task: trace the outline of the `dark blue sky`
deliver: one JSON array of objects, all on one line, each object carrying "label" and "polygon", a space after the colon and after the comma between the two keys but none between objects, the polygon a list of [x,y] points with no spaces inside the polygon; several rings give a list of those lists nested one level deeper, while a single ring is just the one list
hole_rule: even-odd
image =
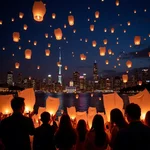
[{"label": "dark blue sky", "polygon": [[[103,75],[103,71],[112,70],[119,72],[129,70],[126,66],[126,59],[120,59],[121,66],[118,66],[117,58],[122,51],[130,54],[131,52],[142,51],[150,45],[150,37],[148,36],[150,33],[150,0],[120,0],[120,4],[117,8],[114,0],[105,0],[102,2],[99,0],[50,0],[45,0],[43,1],[46,5],[47,12],[42,23],[36,22],[33,18],[32,12],[33,0],[2,0],[0,6],[0,20],[3,20],[3,25],[0,25],[0,72],[4,78],[5,74],[10,70],[14,71],[14,74],[22,73],[24,77],[33,76],[33,77],[42,78],[47,77],[48,73],[52,75],[55,80],[58,73],[58,68],[56,64],[58,62],[59,46],[62,50],[63,62],[63,74],[66,78],[72,76],[73,71],[79,71],[81,74],[86,72],[89,78],[92,74],[92,69],[94,61],[97,59],[99,71]],[[148,51],[144,57],[135,57],[132,55],[128,57],[133,63],[133,68],[149,66],[150,62],[148,56]],[[103,45],[103,40],[108,39],[107,50],[111,48],[115,55],[111,56],[107,53],[105,57],[99,56],[99,47]],[[56,41],[54,34],[54,29],[61,28],[63,32],[63,37],[66,37],[66,40]],[[141,47],[134,47],[130,48],[129,45],[134,45],[134,36],[141,35]],[[12,39],[12,32],[20,32],[21,39],[18,43],[14,43]],[[24,51],[28,48],[32,50],[32,59],[27,61],[24,57]],[[70,10],[75,19],[75,25],[71,27],[68,23],[68,17]],[[48,43],[51,43],[51,53],[50,57],[45,57],[45,51]],[[88,52],[86,61],[80,61],[80,53],[85,53]],[[95,11],[100,11],[100,19],[95,19]],[[95,24],[95,31],[91,32],[89,28],[91,24]],[[97,47],[93,49],[92,44],[93,39],[97,41]],[[15,67],[15,62],[20,62],[20,69],[16,70]],[[19,18],[19,12],[24,12],[24,19]],[[24,32],[23,27],[24,23],[28,25],[28,30]],[[115,29],[115,33],[111,35],[110,30],[113,26]],[[56,13],[56,20],[52,19],[52,13]],[[108,59],[110,63],[109,65],[105,65],[105,60]],[[47,40],[44,35],[46,33],[50,34]],[[127,26],[127,21],[131,21],[131,26]],[[64,71],[64,66],[68,66],[68,71]],[[34,41],[37,41],[37,46],[32,45]],[[15,22],[11,22],[11,18],[15,18]],[[104,28],[107,28],[107,33],[104,33]],[[72,52],[75,52],[75,57],[72,57]],[[37,70],[37,65],[40,65],[40,70]],[[64,24],[66,24],[68,28],[64,29]],[[76,29],[76,34],[72,33],[74,29]],[[87,43],[85,43],[85,38],[89,39]],[[136,10],[136,15],[132,12]],[[79,41],[81,37],[84,41]],[[21,51],[17,48],[21,46]],[[5,52],[1,49],[5,47]],[[116,65],[117,69],[114,69],[114,65]],[[122,32],[126,29],[126,33]],[[31,43],[27,42],[31,39]],[[148,10],[145,13],[144,9]],[[88,22],[88,17],[91,20]],[[16,55],[13,58],[12,54]],[[87,10],[89,6],[91,9]],[[116,43],[118,41],[118,46]],[[117,40],[118,36],[119,40]]]}]

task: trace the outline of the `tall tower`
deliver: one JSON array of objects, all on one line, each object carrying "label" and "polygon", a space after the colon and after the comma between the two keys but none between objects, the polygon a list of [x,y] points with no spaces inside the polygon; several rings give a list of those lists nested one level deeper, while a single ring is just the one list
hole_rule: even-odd
[{"label": "tall tower", "polygon": [[98,69],[96,60],[95,59],[93,70],[93,77],[94,81],[98,81]]},{"label": "tall tower", "polygon": [[62,86],[62,68],[61,55],[61,49],[59,52],[59,62],[58,66],[59,70],[58,79],[58,84],[59,82]]}]

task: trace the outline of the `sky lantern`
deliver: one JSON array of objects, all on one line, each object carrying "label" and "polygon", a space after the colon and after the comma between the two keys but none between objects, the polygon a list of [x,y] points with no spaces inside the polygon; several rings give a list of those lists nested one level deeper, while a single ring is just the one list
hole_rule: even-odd
[{"label": "sky lantern", "polygon": [[148,56],[150,57],[150,52],[148,52]]},{"label": "sky lantern", "polygon": [[92,42],[92,46],[95,47],[96,47],[97,43],[95,40],[93,41]]},{"label": "sky lantern", "polygon": [[25,24],[24,23],[23,29],[26,30],[28,29],[28,26]]},{"label": "sky lantern", "polygon": [[134,10],[134,14],[136,14],[136,10]]},{"label": "sky lantern", "polygon": [[14,18],[12,18],[11,21],[14,22]]},{"label": "sky lantern", "polygon": [[15,64],[15,68],[18,69],[19,69],[20,65],[17,61]]},{"label": "sky lantern", "polygon": [[48,43],[48,47],[51,47],[51,45],[52,44]]},{"label": "sky lantern", "polygon": [[3,46],[2,50],[6,50],[5,46],[4,48]]},{"label": "sky lantern", "polygon": [[4,24],[3,23],[2,19],[1,21],[0,19],[0,25]]},{"label": "sky lantern", "polygon": [[134,39],[134,44],[136,45],[140,45],[141,39],[141,37],[139,36],[135,36]]},{"label": "sky lantern", "polygon": [[86,44],[88,41],[87,37],[85,40]]},{"label": "sky lantern", "polygon": [[98,12],[100,11],[96,11],[95,14],[95,18],[99,18],[100,13]]},{"label": "sky lantern", "polygon": [[82,60],[86,60],[86,56],[84,54],[80,54],[80,59]]},{"label": "sky lantern", "polygon": [[126,65],[129,69],[130,68],[132,67],[132,63],[129,59],[126,63]]},{"label": "sky lantern", "polygon": [[37,70],[41,69],[40,68],[40,66],[37,66]]},{"label": "sky lantern", "polygon": [[75,30],[74,28],[73,33],[76,33],[76,29]]},{"label": "sky lantern", "polygon": [[61,40],[63,35],[62,31],[59,27],[58,29],[55,29],[54,32],[56,40]]},{"label": "sky lantern", "polygon": [[65,29],[67,27],[65,23],[64,26]]},{"label": "sky lantern", "polygon": [[68,67],[66,65],[64,69],[67,71],[68,69]]},{"label": "sky lantern", "polygon": [[94,31],[94,25],[90,25],[90,30],[93,31]]},{"label": "sky lantern", "polygon": [[126,33],[126,30],[124,28],[124,33]]},{"label": "sky lantern", "polygon": [[104,32],[107,32],[107,28],[104,28]]},{"label": "sky lantern", "polygon": [[110,55],[112,54],[112,50],[110,48],[108,51],[109,56]]},{"label": "sky lantern", "polygon": [[45,50],[45,55],[48,56],[50,56],[50,50],[48,49]]},{"label": "sky lantern", "polygon": [[69,17],[68,15],[68,21],[70,26],[73,26],[74,24],[74,16],[70,15]]},{"label": "sky lantern", "polygon": [[142,81],[138,81],[138,85],[141,86],[142,85]]},{"label": "sky lantern", "polygon": [[117,61],[121,60],[119,59],[121,58],[117,58]]},{"label": "sky lantern", "polygon": [[131,24],[130,20],[129,22],[128,20],[127,25],[130,26]]},{"label": "sky lantern", "polygon": [[105,56],[106,51],[106,47],[100,47],[99,50],[100,56]]},{"label": "sky lantern", "polygon": [[113,28],[111,28],[111,33],[114,33],[115,31],[115,29]]},{"label": "sky lantern", "polygon": [[119,0],[116,0],[116,6],[119,6]]},{"label": "sky lantern", "polygon": [[24,13],[20,12],[19,14],[19,18],[22,19],[24,17]]},{"label": "sky lantern", "polygon": [[21,50],[21,46],[17,47],[20,49],[18,50]]},{"label": "sky lantern", "polygon": [[107,66],[109,64],[109,60],[106,60],[105,63]]},{"label": "sky lantern", "polygon": [[76,99],[80,98],[79,97],[78,93],[77,95],[76,93]]},{"label": "sky lantern", "polygon": [[52,19],[55,19],[56,18],[56,14],[54,13],[52,13]]},{"label": "sky lantern", "polygon": [[37,44],[37,41],[34,41],[34,46],[38,45]]},{"label": "sky lantern", "polygon": [[25,59],[31,59],[32,53],[33,52],[29,49],[26,49],[25,52]]},{"label": "sky lantern", "polygon": [[57,62],[57,66],[60,67],[61,65],[62,67],[61,62]]},{"label": "sky lantern", "polygon": [[48,33],[45,33],[45,38],[48,38]]},{"label": "sky lantern", "polygon": [[46,8],[43,2],[41,1],[34,1],[33,7],[32,10],[34,20],[39,22],[43,21],[45,13],[46,13]]},{"label": "sky lantern", "polygon": [[128,81],[128,75],[127,74],[123,74],[122,77],[123,83],[127,83]]},{"label": "sky lantern", "polygon": [[107,45],[107,41],[108,43],[107,39],[104,39],[103,41],[104,45]]},{"label": "sky lantern", "polygon": [[15,42],[19,42],[20,38],[20,33],[18,32],[14,32],[13,35],[13,41]]}]

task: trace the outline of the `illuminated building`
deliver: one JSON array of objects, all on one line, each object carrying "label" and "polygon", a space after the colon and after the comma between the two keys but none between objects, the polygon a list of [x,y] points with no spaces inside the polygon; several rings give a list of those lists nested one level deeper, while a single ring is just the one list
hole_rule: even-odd
[{"label": "illuminated building", "polygon": [[14,84],[13,79],[13,72],[11,71],[7,73],[7,83],[10,87],[11,86]]}]

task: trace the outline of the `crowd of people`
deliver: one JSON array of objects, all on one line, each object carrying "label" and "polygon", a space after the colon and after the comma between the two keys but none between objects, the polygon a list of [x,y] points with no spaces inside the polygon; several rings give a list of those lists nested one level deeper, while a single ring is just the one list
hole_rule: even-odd
[{"label": "crowd of people", "polygon": [[[31,117],[27,117],[23,115],[25,108],[24,98],[16,97],[11,102],[11,106],[13,110],[13,114],[4,119],[1,120],[0,125],[0,150],[54,150],[116,150],[150,150],[150,111],[147,113],[144,121],[140,121],[141,112],[141,108],[136,104],[132,103],[127,106],[125,110],[125,117],[119,109],[115,108],[110,113],[110,123],[104,124],[104,120],[102,116],[97,114],[94,118],[90,130],[89,128],[84,120],[79,120],[77,123],[76,120],[71,120],[68,114],[62,114],[60,121],[58,126],[55,120],[55,116],[50,116],[49,112],[43,112],[41,115],[41,119],[42,123],[39,127],[35,129]],[[31,146],[30,136],[33,136],[33,141]]]}]

